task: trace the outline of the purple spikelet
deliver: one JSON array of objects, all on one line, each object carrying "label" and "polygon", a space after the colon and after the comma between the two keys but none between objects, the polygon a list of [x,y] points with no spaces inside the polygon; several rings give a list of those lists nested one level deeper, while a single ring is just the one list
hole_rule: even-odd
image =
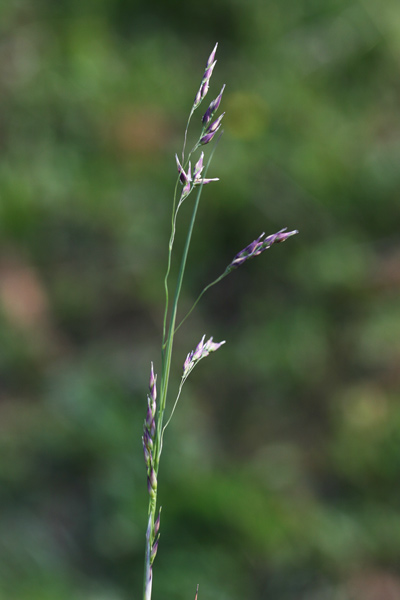
[{"label": "purple spikelet", "polygon": [[183,367],[183,374],[182,379],[185,380],[196,365],[200,360],[207,356],[221,347],[226,341],[218,342],[214,342],[212,337],[205,342],[205,335],[204,335],[194,351],[189,352],[185,360]]},{"label": "purple spikelet", "polygon": [[222,113],[219,117],[205,128],[204,133],[200,140],[200,145],[204,145],[210,142],[214,137],[220,127],[222,119],[225,113]]},{"label": "purple spikelet", "polygon": [[221,102],[222,96],[223,93],[225,88],[225,84],[224,84],[219,95],[211,102],[207,110],[203,116],[202,121],[203,125],[206,126],[210,121],[215,113],[218,109]]},{"label": "purple spikelet", "polygon": [[227,268],[227,271],[237,268],[249,259],[259,255],[274,244],[283,242],[290,237],[298,233],[297,229],[286,233],[286,227],[278,232],[262,239],[265,234],[263,233],[255,240],[236,255],[230,264]]}]

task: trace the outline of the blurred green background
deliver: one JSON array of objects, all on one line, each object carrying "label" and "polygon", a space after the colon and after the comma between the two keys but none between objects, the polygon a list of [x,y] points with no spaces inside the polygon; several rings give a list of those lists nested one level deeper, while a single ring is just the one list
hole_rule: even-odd
[{"label": "blurred green background", "polygon": [[[190,306],[203,286],[221,273],[237,252],[264,231],[270,234],[286,226],[301,233],[250,262],[210,291],[176,338],[172,391],[178,385],[183,359],[205,333],[228,344],[197,368],[186,385],[176,416],[167,431],[159,481],[163,508],[160,546],[155,565],[154,599],[192,600],[199,582],[199,600],[391,600],[400,598],[400,232],[400,70],[400,5],[398,0],[267,0],[175,1],[96,0],[9,0],[0,6],[0,600],[124,600],[141,598],[147,495],[141,437],[151,359],[158,371],[163,304],[163,286],[172,194],[176,177],[175,153],[181,150],[184,127],[210,51],[219,42],[209,101],[227,84],[221,108],[226,111],[223,136],[208,174],[222,181],[204,189],[182,299],[182,311]],[[180,221],[181,235],[190,215],[183,209]],[[177,235],[176,251],[182,250],[183,236]]]}]

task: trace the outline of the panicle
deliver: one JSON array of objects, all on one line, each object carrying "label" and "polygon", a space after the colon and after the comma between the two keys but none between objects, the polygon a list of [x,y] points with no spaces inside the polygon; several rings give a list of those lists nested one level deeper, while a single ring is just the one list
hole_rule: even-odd
[{"label": "panicle", "polygon": [[183,374],[182,378],[185,380],[189,374],[200,360],[204,358],[221,347],[226,341],[218,342],[214,342],[212,337],[205,342],[205,336],[204,334],[199,343],[194,351],[189,352],[185,360],[183,367]]},{"label": "panicle", "polygon": [[249,259],[259,255],[275,243],[280,243],[285,241],[290,237],[298,233],[297,229],[286,233],[286,227],[278,232],[269,236],[266,238],[262,239],[265,234],[263,233],[255,240],[236,255],[230,264],[226,269],[229,271],[238,267]]}]

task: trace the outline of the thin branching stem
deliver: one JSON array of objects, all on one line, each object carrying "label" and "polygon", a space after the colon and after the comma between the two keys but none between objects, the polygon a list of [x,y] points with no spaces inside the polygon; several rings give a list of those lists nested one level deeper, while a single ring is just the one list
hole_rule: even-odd
[{"label": "thin branching stem", "polygon": [[176,333],[193,311],[205,293],[212,287],[218,283],[223,279],[230,273],[227,269],[225,272],[221,274],[218,278],[206,286],[201,292],[188,312],[185,316],[176,327],[174,333]]}]

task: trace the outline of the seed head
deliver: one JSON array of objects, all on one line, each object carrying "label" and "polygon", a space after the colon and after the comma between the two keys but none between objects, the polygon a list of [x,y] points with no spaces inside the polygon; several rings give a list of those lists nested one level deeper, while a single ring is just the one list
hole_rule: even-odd
[{"label": "seed head", "polygon": [[286,233],[286,227],[278,232],[269,236],[266,238],[262,239],[265,234],[263,233],[255,240],[236,255],[226,270],[231,270],[241,265],[249,259],[259,255],[275,243],[280,243],[285,241],[290,237],[298,233],[297,229]]},{"label": "seed head", "polygon": [[190,352],[187,356],[184,363],[183,368],[183,375],[182,377],[184,381],[193,369],[198,362],[202,359],[218,349],[226,342],[224,341],[218,343],[214,342],[212,337],[205,342],[205,335],[204,335],[197,346],[195,350]]}]

